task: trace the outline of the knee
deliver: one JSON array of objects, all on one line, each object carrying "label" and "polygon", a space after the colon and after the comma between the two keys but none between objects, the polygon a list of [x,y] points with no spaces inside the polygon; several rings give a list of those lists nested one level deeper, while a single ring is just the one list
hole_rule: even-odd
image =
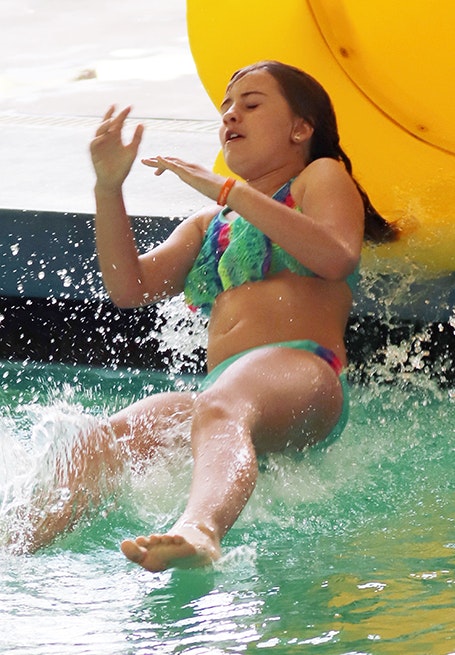
[{"label": "knee", "polygon": [[209,389],[199,394],[195,402],[193,410],[193,425],[210,422],[230,422],[232,415],[232,406],[222,394],[214,392],[213,389]]},{"label": "knee", "polygon": [[[194,457],[210,451],[212,458],[215,454],[227,468],[235,463],[236,476],[242,471],[247,471],[249,476],[257,467],[255,447],[253,443],[250,414],[242,411],[228,396],[209,390],[200,394],[195,404],[191,434],[191,442]],[[209,466],[216,464],[214,459]]]},{"label": "knee", "polygon": [[199,428],[205,426],[210,426],[212,430],[218,430],[229,429],[231,432],[235,425],[236,430],[248,430],[252,423],[252,417],[254,414],[254,409],[247,400],[243,398],[239,398],[237,394],[217,389],[212,388],[200,393],[195,402],[193,412],[193,428]]}]

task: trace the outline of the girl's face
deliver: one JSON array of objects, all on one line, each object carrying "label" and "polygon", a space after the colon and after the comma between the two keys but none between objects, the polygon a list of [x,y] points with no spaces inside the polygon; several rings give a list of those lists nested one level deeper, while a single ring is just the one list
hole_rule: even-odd
[{"label": "girl's face", "polygon": [[243,76],[228,89],[221,106],[222,124],[220,130],[220,139],[226,163],[233,172],[248,180],[256,179],[284,167],[294,169],[298,172],[304,167],[306,148],[311,137],[312,129],[304,120],[294,115],[282,93],[278,83],[272,75],[265,70],[257,70]]}]

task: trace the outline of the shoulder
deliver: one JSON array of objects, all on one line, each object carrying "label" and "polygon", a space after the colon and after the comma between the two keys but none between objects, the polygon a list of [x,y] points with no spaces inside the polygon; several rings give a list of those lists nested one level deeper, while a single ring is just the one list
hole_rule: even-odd
[{"label": "shoulder", "polygon": [[294,181],[292,185],[293,192],[304,192],[307,187],[320,184],[324,184],[336,182],[350,186],[355,188],[355,184],[351,176],[342,163],[334,159],[325,157],[314,160],[304,168]]},{"label": "shoulder", "polygon": [[213,219],[220,211],[220,207],[217,205],[211,205],[202,209],[191,215],[183,221],[182,225],[190,226],[199,230],[203,236],[205,233],[210,223]]},{"label": "shoulder", "polygon": [[217,205],[213,205],[201,209],[181,221],[168,238],[168,241],[173,242],[178,239],[188,240],[197,242],[198,241],[202,242],[204,236],[210,223],[217,214],[220,209]]},{"label": "shoulder", "polygon": [[342,163],[330,158],[320,158],[310,163],[293,182],[291,189],[292,196],[298,205],[304,209],[309,207],[318,206],[331,213],[334,207],[339,214],[341,206],[354,217],[363,223],[364,215],[363,203],[358,189],[354,180]]}]

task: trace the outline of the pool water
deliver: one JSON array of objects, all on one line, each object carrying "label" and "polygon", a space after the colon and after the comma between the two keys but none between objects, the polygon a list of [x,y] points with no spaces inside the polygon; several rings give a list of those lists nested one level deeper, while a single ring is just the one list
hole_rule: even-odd
[{"label": "pool water", "polygon": [[[16,555],[4,546],[0,552],[0,652],[21,655],[137,655],[184,653],[188,655],[257,653],[290,654],[404,654],[447,655],[455,653],[455,509],[453,392],[422,375],[399,374],[393,384],[374,377],[367,385],[353,381],[351,419],[343,436],[327,451],[310,450],[299,455],[284,453],[263,460],[258,484],[251,501],[224,542],[224,556],[212,568],[151,574],[128,562],[117,548],[121,538],[167,528],[184,506],[191,470],[189,452],[183,446],[158,458],[148,468],[125,479],[109,512],[106,507],[79,522],[74,531],[32,555]],[[2,362],[0,366],[1,443],[0,454],[0,520],[6,530],[6,508],[11,499],[15,476],[25,475],[32,455],[30,438],[40,423],[49,436],[62,419],[77,425],[83,422],[83,411],[102,416],[145,394],[191,383],[191,379],[151,372]]]}]

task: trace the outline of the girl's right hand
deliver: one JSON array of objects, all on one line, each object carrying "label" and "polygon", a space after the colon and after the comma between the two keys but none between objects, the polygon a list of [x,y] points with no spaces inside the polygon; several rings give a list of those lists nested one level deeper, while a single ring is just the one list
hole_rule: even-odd
[{"label": "girl's right hand", "polygon": [[119,191],[129,172],[136,157],[145,127],[140,124],[136,127],[132,139],[129,143],[123,143],[122,136],[122,131],[125,121],[131,110],[131,107],[125,108],[114,117],[115,107],[111,106],[106,113],[102,122],[95,133],[95,137],[90,145],[91,156],[97,179],[97,188],[109,191]]}]

